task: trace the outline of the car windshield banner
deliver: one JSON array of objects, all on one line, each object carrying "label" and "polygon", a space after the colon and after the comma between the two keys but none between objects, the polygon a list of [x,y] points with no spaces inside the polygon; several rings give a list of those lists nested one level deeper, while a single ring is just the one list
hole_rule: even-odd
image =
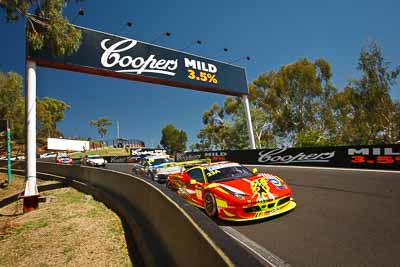
[{"label": "car windshield banner", "polygon": [[273,149],[245,150],[229,150],[215,151],[193,152],[178,155],[177,160],[183,161],[204,158],[208,158],[214,161],[225,161],[225,160],[238,162],[243,164],[262,165],[287,165],[310,166],[333,167],[363,168],[388,169],[400,170],[400,144],[394,144],[392,145],[360,146],[317,147],[307,148],[289,148],[285,147]]},{"label": "car windshield banner", "polygon": [[237,96],[248,94],[247,82],[244,68],[179,51],[143,42],[85,28],[76,27],[82,31],[82,38],[80,47],[77,52],[65,57],[58,57],[53,54],[50,49],[34,50],[27,46],[27,59],[35,61],[39,66],[55,68],[132,80],[185,88]]}]

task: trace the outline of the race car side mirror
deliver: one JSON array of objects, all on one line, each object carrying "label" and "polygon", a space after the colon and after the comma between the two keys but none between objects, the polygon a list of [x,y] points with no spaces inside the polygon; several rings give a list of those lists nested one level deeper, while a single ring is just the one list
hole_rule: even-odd
[{"label": "race car side mirror", "polygon": [[196,184],[196,180],[192,179],[190,181],[191,186],[192,185]]},{"label": "race car side mirror", "polygon": [[258,172],[257,168],[253,168],[252,170],[253,174],[256,174]]}]

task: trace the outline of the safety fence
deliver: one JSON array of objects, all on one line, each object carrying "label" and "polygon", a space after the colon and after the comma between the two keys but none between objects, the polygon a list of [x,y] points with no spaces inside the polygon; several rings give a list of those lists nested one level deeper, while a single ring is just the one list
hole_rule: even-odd
[{"label": "safety fence", "polygon": [[[133,250],[133,261],[135,266],[261,266],[260,262],[252,255],[224,232],[204,214],[179,198],[162,185],[154,184],[141,178],[114,171],[88,167],[58,165],[53,163],[37,162],[38,178],[43,177],[47,179],[58,179],[79,190],[93,195],[112,209],[122,218],[130,237],[128,243]],[[13,169],[23,170],[25,163],[20,161],[14,161]],[[0,167],[6,167],[6,161],[0,161]]]}]

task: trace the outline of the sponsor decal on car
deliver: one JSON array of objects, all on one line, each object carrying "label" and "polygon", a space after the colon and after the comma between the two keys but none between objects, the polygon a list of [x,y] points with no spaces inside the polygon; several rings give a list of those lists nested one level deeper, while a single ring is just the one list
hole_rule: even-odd
[{"label": "sponsor decal on car", "polygon": [[279,210],[280,212],[280,208],[276,208],[272,209],[268,211],[270,213],[268,214],[273,214],[278,212]]},{"label": "sponsor decal on car", "polygon": [[256,197],[257,201],[262,201],[271,198],[273,198],[273,196],[274,195],[270,194],[270,188],[266,179],[264,178],[260,178],[251,182],[250,186],[253,193],[252,198]]},{"label": "sponsor decal on car", "polygon": [[279,189],[282,189],[284,186],[283,182],[278,178],[275,176],[268,174],[262,173],[264,174],[259,174],[265,178],[276,187]]}]

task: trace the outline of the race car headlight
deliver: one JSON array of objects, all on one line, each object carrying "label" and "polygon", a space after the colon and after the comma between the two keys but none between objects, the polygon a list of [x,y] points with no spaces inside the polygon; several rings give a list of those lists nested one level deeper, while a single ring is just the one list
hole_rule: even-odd
[{"label": "race car headlight", "polygon": [[241,200],[243,200],[245,198],[246,194],[244,193],[235,192],[225,187],[223,189],[228,192],[228,193]]},{"label": "race car headlight", "polygon": [[246,194],[234,193],[233,195],[237,198],[243,200],[245,198]]}]

